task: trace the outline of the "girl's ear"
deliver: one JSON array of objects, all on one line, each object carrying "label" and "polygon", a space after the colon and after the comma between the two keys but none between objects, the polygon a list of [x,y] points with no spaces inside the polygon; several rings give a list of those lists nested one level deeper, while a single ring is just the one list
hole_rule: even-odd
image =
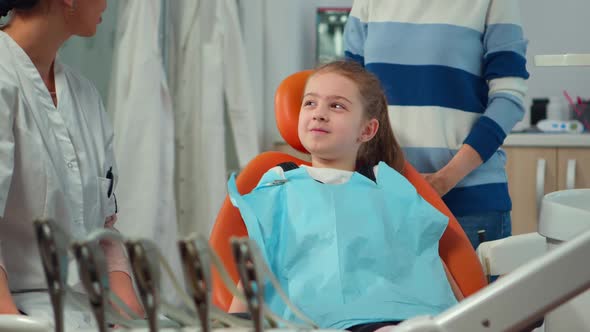
[{"label": "girl's ear", "polygon": [[372,118],[365,123],[362,129],[360,136],[358,140],[360,143],[364,143],[369,141],[375,136],[378,131],[379,127],[379,122],[376,118]]}]

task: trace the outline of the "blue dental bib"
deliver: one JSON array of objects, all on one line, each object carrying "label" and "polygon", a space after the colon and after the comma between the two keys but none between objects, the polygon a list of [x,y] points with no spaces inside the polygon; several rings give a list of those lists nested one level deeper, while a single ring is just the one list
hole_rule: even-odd
[{"label": "blue dental bib", "polygon": [[[378,165],[376,182],[354,171],[349,181],[343,184],[322,184],[313,179],[303,167],[280,174],[272,170],[265,173],[256,188],[246,195],[238,194],[234,175],[229,179],[228,188],[231,201],[240,210],[250,237],[258,244],[267,263],[292,302],[321,327],[342,329],[359,324],[382,321],[403,320],[420,315],[436,315],[456,303],[438,253],[438,243],[447,225],[448,218],[426,202],[403,176],[383,162]],[[270,309],[285,319],[298,321],[269,284],[265,286],[265,299]]]}]

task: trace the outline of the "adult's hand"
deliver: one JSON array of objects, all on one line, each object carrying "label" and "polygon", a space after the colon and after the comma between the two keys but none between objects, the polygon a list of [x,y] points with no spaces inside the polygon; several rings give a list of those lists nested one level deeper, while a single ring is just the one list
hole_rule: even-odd
[{"label": "adult's hand", "polygon": [[426,179],[441,197],[447,193],[452,189],[464,178],[475,169],[483,163],[483,162],[479,154],[470,145],[464,144],[454,157],[450,160],[448,164],[435,173],[424,173],[423,175]]}]

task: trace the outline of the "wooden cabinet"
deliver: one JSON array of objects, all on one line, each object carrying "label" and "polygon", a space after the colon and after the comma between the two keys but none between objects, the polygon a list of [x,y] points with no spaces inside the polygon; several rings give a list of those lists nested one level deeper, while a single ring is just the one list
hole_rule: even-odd
[{"label": "wooden cabinet", "polygon": [[537,230],[539,208],[543,195],[547,193],[559,190],[578,188],[590,188],[590,148],[540,147],[527,147],[511,146],[504,148],[507,155],[507,168],[509,190],[513,205],[512,215],[513,234],[520,234],[532,232]]},{"label": "wooden cabinet", "polygon": [[586,149],[580,148],[559,148],[557,156],[558,178],[558,185],[557,189],[561,190],[577,188],[590,188],[590,148]]},{"label": "wooden cabinet", "polygon": [[507,164],[506,166],[510,196],[512,200],[513,207],[511,215],[512,223],[512,230],[513,234],[521,234],[537,231],[537,226],[539,201],[545,193],[551,192],[556,190],[557,182],[557,150],[554,148],[529,148],[511,147],[505,149],[507,156]]}]

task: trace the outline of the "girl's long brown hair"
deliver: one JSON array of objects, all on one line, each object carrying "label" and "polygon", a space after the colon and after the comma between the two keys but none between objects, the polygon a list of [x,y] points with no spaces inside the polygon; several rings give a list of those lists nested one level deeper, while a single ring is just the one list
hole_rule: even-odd
[{"label": "girl's long brown hair", "polygon": [[378,78],[356,62],[343,60],[327,63],[317,68],[311,76],[322,73],[330,72],[339,74],[353,81],[356,85],[359,91],[366,119],[377,119],[379,123],[379,128],[374,138],[369,141],[362,144],[359,150],[356,163],[357,169],[365,166],[372,167],[382,161],[400,173],[403,171],[405,160],[403,153],[395,137],[389,120],[387,99]]}]

